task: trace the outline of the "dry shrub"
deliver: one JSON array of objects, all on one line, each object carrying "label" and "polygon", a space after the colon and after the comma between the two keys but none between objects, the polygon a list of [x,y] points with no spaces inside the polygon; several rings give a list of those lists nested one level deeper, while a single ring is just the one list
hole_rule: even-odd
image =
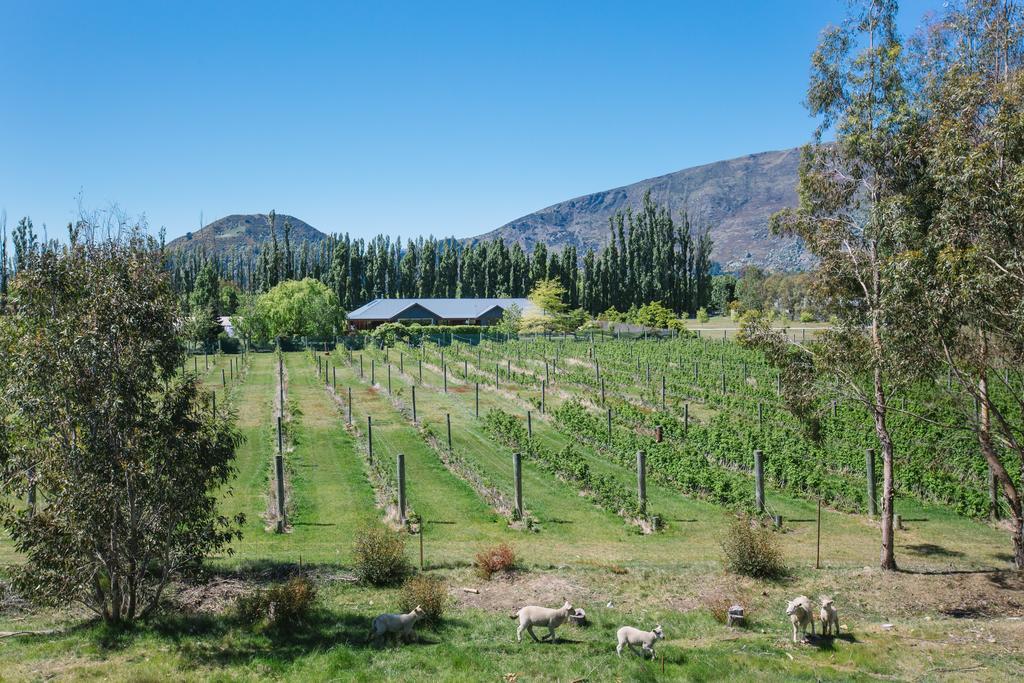
[{"label": "dry shrub", "polygon": [[784,576],[787,572],[774,531],[748,515],[744,514],[736,517],[731,524],[721,545],[725,556],[727,568],[735,573],[760,579],[772,579]]},{"label": "dry shrub", "polygon": [[293,626],[306,620],[316,605],[317,599],[317,590],[315,585],[306,577],[294,577],[285,582],[263,589],[259,589],[239,597],[235,603],[236,614],[241,622],[251,625],[265,623],[271,627],[280,627]]},{"label": "dry shrub", "polygon": [[411,568],[405,556],[405,538],[403,534],[381,526],[369,526],[357,532],[354,547],[354,568],[356,576],[362,581],[377,586],[393,585],[400,582],[409,572]]},{"label": "dry shrub", "polygon": [[495,574],[501,572],[508,572],[516,567],[516,558],[514,550],[506,543],[501,544],[484,549],[476,555],[475,564],[478,574],[483,578],[488,580]]},{"label": "dry shrub", "polygon": [[420,574],[408,580],[403,586],[401,594],[400,607],[403,612],[407,613],[411,611],[417,606],[421,606],[425,613],[424,620],[431,624],[436,624],[440,621],[450,601],[447,586],[443,580]]},{"label": "dry shrub", "polygon": [[751,607],[743,601],[735,598],[731,598],[724,594],[718,593],[704,597],[704,607],[716,621],[722,624],[726,624],[728,620],[728,614],[730,607],[736,604],[742,605],[744,609],[744,621],[739,625],[748,626],[751,622]]}]

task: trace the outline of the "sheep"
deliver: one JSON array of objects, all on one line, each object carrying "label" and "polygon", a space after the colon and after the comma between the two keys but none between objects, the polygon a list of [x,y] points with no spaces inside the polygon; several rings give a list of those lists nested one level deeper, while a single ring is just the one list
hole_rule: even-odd
[{"label": "sheep", "polygon": [[401,639],[405,639],[414,634],[414,625],[425,616],[425,611],[421,606],[417,605],[414,610],[406,614],[382,614],[373,619],[370,640],[375,640],[386,634],[397,633]]},{"label": "sheep", "polygon": [[830,635],[834,637],[839,634],[839,625],[838,614],[833,599],[827,596],[820,596],[821,605],[819,615],[821,622],[821,634],[824,636]]},{"label": "sheep", "polygon": [[566,600],[560,609],[554,609],[536,606],[525,606],[509,617],[513,619],[519,618],[519,625],[517,631],[517,642],[522,642],[522,633],[524,628],[536,642],[540,642],[533,631],[533,626],[548,626],[551,642],[557,642],[555,628],[566,622],[570,614],[574,614],[574,607]]},{"label": "sheep", "polygon": [[651,631],[643,631],[634,627],[626,626],[621,627],[617,632],[617,655],[621,658],[621,652],[626,645],[636,654],[634,646],[638,644],[642,646],[642,650],[639,654],[644,658],[649,651],[652,659],[655,657],[654,647],[657,640],[664,638],[662,627],[658,625]]},{"label": "sheep", "polygon": [[799,642],[798,637],[798,631],[806,637],[806,628],[809,623],[811,630],[811,635],[814,635],[814,630],[813,607],[809,599],[805,596],[799,596],[788,603],[786,613],[790,618],[793,630],[793,643]]}]

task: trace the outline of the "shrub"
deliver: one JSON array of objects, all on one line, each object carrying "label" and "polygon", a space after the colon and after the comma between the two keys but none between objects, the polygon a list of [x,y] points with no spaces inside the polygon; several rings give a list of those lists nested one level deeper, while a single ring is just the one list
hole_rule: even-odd
[{"label": "shrub", "polygon": [[409,612],[417,606],[421,606],[425,613],[424,619],[429,623],[436,624],[441,620],[450,600],[445,582],[437,578],[420,574],[406,581],[402,588],[400,607],[403,612]]},{"label": "shrub", "polygon": [[722,548],[725,555],[727,568],[736,573],[756,578],[776,578],[785,574],[786,570],[778,543],[773,531],[747,515],[738,515],[731,524],[722,543]]},{"label": "shrub", "polygon": [[801,323],[810,323],[815,321],[816,319],[814,315],[811,311],[807,310],[802,310],[799,315],[799,319]]},{"label": "shrub", "polygon": [[254,592],[238,597],[235,606],[236,614],[239,620],[249,625],[253,625],[264,622],[271,627],[293,626],[306,620],[317,603],[317,587],[306,577],[293,577],[286,582],[264,589],[258,589]]},{"label": "shrub", "polygon": [[503,572],[508,572],[516,567],[516,558],[514,550],[507,543],[503,543],[483,550],[476,555],[475,566],[480,576],[488,580],[496,573]]},{"label": "shrub", "polygon": [[701,325],[706,324],[710,319],[707,309],[702,307],[697,310],[696,314],[696,318]]},{"label": "shrub", "polygon": [[392,585],[401,581],[410,572],[410,566],[405,556],[405,537],[400,533],[381,526],[369,526],[357,532],[354,547],[354,556],[355,574],[361,581],[377,586]]}]

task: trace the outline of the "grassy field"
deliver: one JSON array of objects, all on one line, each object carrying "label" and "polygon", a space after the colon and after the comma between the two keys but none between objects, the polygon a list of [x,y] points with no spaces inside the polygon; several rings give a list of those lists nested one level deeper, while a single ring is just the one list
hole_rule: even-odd
[{"label": "grassy field", "polygon": [[[277,359],[273,354],[249,354],[244,376],[217,396],[229,396],[246,440],[237,455],[238,477],[223,497],[223,512],[246,514],[244,536],[227,555],[210,559],[203,575],[177,593],[192,609],[172,611],[128,632],[110,632],[77,611],[0,610],[0,631],[57,630],[55,634],[0,637],[1,679],[210,680],[496,681],[825,680],[1009,680],[1024,668],[1024,582],[1008,568],[1006,531],[906,497],[897,502],[907,528],[896,536],[900,573],[878,572],[878,524],[864,515],[822,510],[821,569],[815,569],[817,503],[781,490],[768,489],[769,506],[786,519],[779,541],[791,572],[786,580],[758,582],[724,572],[720,544],[730,519],[729,511],[660,483],[648,483],[649,505],[666,519],[665,530],[649,535],[527,459],[523,471],[524,504],[538,524],[534,532],[515,528],[467,480],[445,465],[428,431],[446,443],[446,414],[452,421],[452,447],[477,476],[505,496],[512,492],[511,450],[495,442],[475,416],[474,373],[493,373],[493,364],[450,361],[447,393],[436,350],[427,354],[419,380],[416,351],[405,348],[405,373],[398,372],[397,351],[364,351],[364,376],[344,352],[325,357],[337,374],[337,395],[352,389],[353,428],[346,426],[346,406],[335,401],[309,353],[286,353],[289,424],[288,479],[290,495],[288,534],[274,534],[267,514],[272,475]],[[441,626],[422,630],[420,643],[379,647],[365,642],[372,616],[398,608],[398,589],[371,589],[350,581],[352,538],[359,526],[384,519],[367,472],[366,416],[373,416],[373,456],[393,468],[397,453],[405,455],[409,507],[424,519],[425,570],[449,585],[452,606]],[[549,415],[562,402],[587,393],[566,381],[547,393],[547,416],[538,414],[534,384],[481,382],[480,413],[497,408],[523,416],[531,409],[534,438],[555,451],[571,443],[591,468],[629,486],[635,485],[635,472],[560,431]],[[237,592],[303,572],[320,586],[321,605],[309,623],[288,632],[252,631],[234,621],[228,608]],[[559,644],[515,643],[515,624],[507,615],[523,604],[558,605],[564,597],[587,610],[589,627],[561,627]],[[793,645],[783,607],[798,593],[816,597],[824,592],[836,598],[843,637]],[[650,629],[659,622],[667,632],[655,662],[615,656],[615,630],[624,623]],[[522,567],[512,575],[483,582],[472,569],[474,553],[500,541],[514,546]],[[727,628],[712,617],[713,607],[742,602],[752,617],[746,629]],[[6,539],[0,539],[0,560],[9,565],[19,560]],[[218,365],[202,374],[211,387],[221,384]],[[408,557],[418,565],[418,538],[409,535]],[[641,389],[623,385],[615,391],[640,401]],[[411,420],[411,389],[417,385],[417,425]],[[369,382],[369,360],[375,360],[376,385]]]}]

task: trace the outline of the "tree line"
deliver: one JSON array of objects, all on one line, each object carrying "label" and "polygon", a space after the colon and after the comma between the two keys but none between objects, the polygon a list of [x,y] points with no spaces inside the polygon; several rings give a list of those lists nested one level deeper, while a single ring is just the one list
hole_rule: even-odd
[{"label": "tree line", "polygon": [[708,229],[695,232],[685,214],[676,222],[665,207],[658,207],[647,193],[639,210],[620,212],[611,218],[607,245],[596,252],[590,248],[581,260],[573,244],[555,252],[539,241],[529,253],[517,242],[507,244],[500,238],[465,244],[453,238],[422,237],[404,242],[382,234],[368,240],[335,233],[318,243],[293,244],[288,220],[279,226],[275,212],[270,211],[271,237],[264,244],[217,255],[200,249],[167,255],[173,283],[182,296],[213,306],[219,314],[233,313],[242,293],[265,293],[283,281],[314,278],[332,289],[345,310],[352,310],[375,298],[456,297],[525,297],[541,281],[552,280],[562,285],[564,305],[594,315],[613,307],[623,312],[653,301],[660,301],[678,315],[692,315],[711,301],[712,243]]}]

